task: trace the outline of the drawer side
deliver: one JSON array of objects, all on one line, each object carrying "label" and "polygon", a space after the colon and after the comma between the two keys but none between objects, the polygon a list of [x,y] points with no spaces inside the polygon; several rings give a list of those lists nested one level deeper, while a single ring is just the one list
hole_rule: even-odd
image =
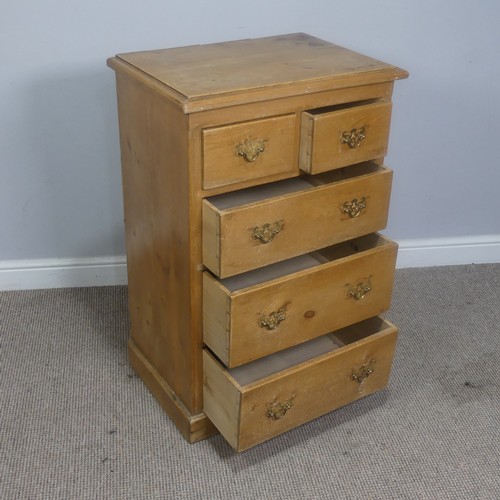
[{"label": "drawer side", "polygon": [[203,367],[204,371],[203,384],[203,409],[205,413],[233,448],[237,447],[239,428],[239,413],[241,402],[241,395],[236,385],[227,372],[223,370],[217,361],[205,349],[203,352]]},{"label": "drawer side", "polygon": [[312,115],[304,111],[301,115],[299,150],[299,168],[304,171],[310,173],[311,171],[312,154],[314,129],[314,119]]},{"label": "drawer side", "polygon": [[226,289],[214,278],[207,272],[203,272],[203,340],[217,355],[226,366],[230,366],[230,342],[231,320],[231,299]]},{"label": "drawer side", "polygon": [[205,200],[202,204],[202,254],[203,264],[213,271],[215,274],[220,275],[220,270],[221,238],[220,231],[220,212],[211,204]]}]

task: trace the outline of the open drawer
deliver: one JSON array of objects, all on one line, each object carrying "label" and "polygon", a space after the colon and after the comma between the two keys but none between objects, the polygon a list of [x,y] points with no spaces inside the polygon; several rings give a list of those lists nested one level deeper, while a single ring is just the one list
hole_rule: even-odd
[{"label": "open drawer", "polygon": [[384,157],[387,152],[392,104],[388,101],[361,101],[361,102],[302,112],[299,164],[301,170],[313,174],[335,169],[355,163]]},{"label": "open drawer", "polygon": [[397,249],[397,244],[377,234],[371,234],[242,274],[219,280],[206,271],[203,277],[203,340],[227,367],[237,366],[379,314],[390,306]]},{"label": "open drawer", "polygon": [[234,369],[225,369],[210,352],[204,350],[204,411],[232,447],[238,451],[244,450],[342,406],[385,387],[389,377],[398,329],[388,321],[375,317]]},{"label": "open drawer", "polygon": [[387,222],[392,176],[391,170],[372,161],[313,176],[307,175],[219,195],[204,199],[202,207],[203,215],[202,237],[203,243],[203,264],[219,277],[227,277],[383,229]]}]

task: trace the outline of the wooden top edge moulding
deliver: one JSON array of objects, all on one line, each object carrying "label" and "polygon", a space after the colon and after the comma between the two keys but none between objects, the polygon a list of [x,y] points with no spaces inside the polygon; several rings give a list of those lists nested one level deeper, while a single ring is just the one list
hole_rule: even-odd
[{"label": "wooden top edge moulding", "polygon": [[201,111],[237,104],[239,95],[246,95],[245,102],[249,102],[249,95],[254,102],[302,94],[318,92],[323,90],[391,81],[407,77],[409,73],[399,68],[303,33],[298,33],[264,38],[119,54],[107,62],[114,70],[131,72],[135,69],[148,76],[156,83],[167,87],[166,93],[181,105],[185,112]]}]

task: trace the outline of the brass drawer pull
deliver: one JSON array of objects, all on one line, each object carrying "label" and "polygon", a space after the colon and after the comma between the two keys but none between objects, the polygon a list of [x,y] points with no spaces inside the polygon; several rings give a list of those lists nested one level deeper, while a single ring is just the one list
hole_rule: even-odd
[{"label": "brass drawer pull", "polygon": [[270,313],[269,316],[265,316],[260,319],[259,323],[259,327],[264,328],[268,330],[275,330],[279,325],[282,321],[286,319],[286,309],[283,307],[278,310],[278,311]]},{"label": "brass drawer pull", "polygon": [[242,156],[246,162],[255,162],[258,158],[260,153],[264,152],[265,148],[264,141],[260,140],[254,140],[248,139],[244,141],[237,145],[236,150],[238,156]]},{"label": "brass drawer pull", "polygon": [[362,282],[358,283],[355,287],[350,288],[347,293],[348,297],[352,298],[356,300],[362,300],[366,295],[368,293],[371,291],[371,285],[369,281],[367,282]]},{"label": "brass drawer pull", "polygon": [[278,402],[269,404],[270,408],[269,407],[265,415],[269,418],[274,420],[278,420],[284,417],[286,413],[293,405],[293,400],[296,396],[294,394],[290,399],[283,402]]},{"label": "brass drawer pull", "polygon": [[349,131],[345,131],[341,134],[341,138],[340,140],[341,144],[347,144],[352,149],[359,147],[361,143],[366,137],[365,127],[363,127],[360,129],[354,128]]},{"label": "brass drawer pull", "polygon": [[366,208],[366,198],[363,196],[362,198],[344,202],[342,206],[342,212],[348,215],[350,218],[355,218],[362,214],[362,210]]},{"label": "brass drawer pull", "polygon": [[281,231],[282,227],[282,223],[278,221],[271,224],[267,223],[261,226],[255,226],[252,230],[252,239],[257,240],[264,244],[272,242],[275,236]]},{"label": "brass drawer pull", "polygon": [[360,384],[366,380],[374,371],[375,359],[371,359],[368,363],[364,364],[357,370],[352,372],[351,376],[351,380],[358,382]]}]

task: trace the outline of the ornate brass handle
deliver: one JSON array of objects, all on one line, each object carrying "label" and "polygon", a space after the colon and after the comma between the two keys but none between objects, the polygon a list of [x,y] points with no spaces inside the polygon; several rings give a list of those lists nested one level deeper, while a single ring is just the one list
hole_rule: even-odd
[{"label": "ornate brass handle", "polygon": [[270,313],[269,316],[264,316],[260,319],[259,323],[259,327],[264,328],[268,330],[275,330],[279,325],[282,321],[286,319],[286,309],[283,307],[278,310],[278,311]]},{"label": "ornate brass handle", "polygon": [[274,420],[278,420],[284,417],[286,413],[293,405],[293,399],[295,398],[295,394],[291,398],[283,402],[271,403],[266,413],[267,417]]},{"label": "ornate brass handle", "polygon": [[366,137],[365,127],[363,127],[360,129],[354,128],[349,131],[342,132],[340,140],[341,144],[347,144],[352,149],[359,147],[361,143]]},{"label": "ornate brass handle", "polygon": [[358,283],[355,287],[351,287],[348,291],[347,293],[348,297],[352,298],[356,300],[360,300],[364,298],[365,297],[367,293],[371,291],[371,285],[369,281],[367,282],[362,282]]},{"label": "ornate brass handle", "polygon": [[366,198],[362,196],[362,198],[344,202],[342,206],[342,212],[348,215],[350,218],[355,218],[362,214],[362,210],[366,208]]},{"label": "ornate brass handle", "polygon": [[373,373],[375,369],[374,370],[375,359],[371,359],[368,363],[363,364],[358,370],[352,372],[350,379],[357,382],[360,384],[366,380],[369,375]]},{"label": "ornate brass handle", "polygon": [[242,156],[246,162],[255,162],[258,158],[260,153],[264,152],[265,148],[263,140],[255,140],[247,139],[236,146],[236,151],[238,156]]},{"label": "ornate brass handle", "polygon": [[261,226],[255,226],[252,230],[252,239],[257,240],[264,244],[272,242],[275,236],[281,231],[282,227],[282,223],[279,221],[270,224],[268,223]]}]

